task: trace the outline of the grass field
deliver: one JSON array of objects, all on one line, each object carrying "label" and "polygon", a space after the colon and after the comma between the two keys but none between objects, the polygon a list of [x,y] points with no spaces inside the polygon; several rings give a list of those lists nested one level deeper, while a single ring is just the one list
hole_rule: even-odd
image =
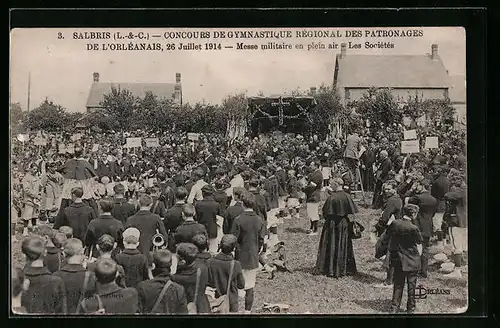
[{"label": "grass field", "polygon": [[[314,236],[307,236],[306,231],[310,225],[302,212],[300,218],[285,220],[282,234],[279,238],[285,242],[289,262],[293,273],[278,273],[273,280],[269,280],[266,274],[259,275],[256,284],[254,309],[258,310],[265,302],[272,303],[284,303],[290,305],[290,313],[335,314],[379,314],[388,313],[392,296],[392,289],[373,287],[385,279],[386,273],[381,267],[382,262],[374,258],[374,245],[370,242],[368,230],[364,232],[361,239],[353,240],[358,275],[353,277],[331,278],[312,274],[316,259],[320,235]],[[416,282],[426,288],[441,288],[450,290],[450,295],[428,295],[426,299],[417,300],[416,314],[456,313],[458,309],[467,306],[468,293],[467,284],[467,267],[462,268],[463,279],[445,279],[442,274],[438,272],[439,266],[430,260],[430,271],[427,279],[420,279]],[[371,221],[378,218],[381,212],[369,209],[360,208],[357,218],[361,224],[367,228],[371,226]],[[406,310],[406,289],[402,301],[401,308]]]},{"label": "grass field", "polygon": [[[285,220],[281,229],[280,239],[285,242],[290,267],[294,273],[284,273],[278,272],[273,280],[269,280],[266,274],[259,275],[256,282],[254,308],[252,312],[259,312],[264,303],[284,303],[290,306],[289,313],[336,314],[382,314],[388,312],[392,295],[392,289],[375,288],[374,285],[382,282],[386,275],[385,271],[381,268],[382,262],[374,258],[374,245],[370,242],[368,230],[364,232],[362,238],[353,241],[357,267],[359,274],[353,277],[345,277],[337,279],[312,274],[315,263],[320,236],[308,236],[306,233],[309,223],[305,217],[305,213],[301,213],[300,218]],[[427,314],[456,313],[459,308],[467,307],[467,267],[462,268],[463,279],[445,279],[431,259],[429,277],[424,280],[420,279],[416,282],[427,288],[441,288],[450,290],[450,295],[428,295],[426,299],[417,300],[416,313]],[[379,211],[361,208],[356,218],[368,229],[372,225],[371,221],[379,217]],[[12,259],[14,264],[23,265],[23,257],[20,251],[20,243],[22,237],[18,231],[12,243]],[[406,309],[406,289],[402,301],[402,309]],[[243,302],[239,301],[242,308]]]}]

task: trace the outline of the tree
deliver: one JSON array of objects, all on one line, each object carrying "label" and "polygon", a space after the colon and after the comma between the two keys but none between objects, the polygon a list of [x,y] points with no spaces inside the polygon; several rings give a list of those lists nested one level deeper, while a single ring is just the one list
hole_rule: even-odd
[{"label": "tree", "polygon": [[324,138],[329,131],[329,125],[333,124],[335,120],[345,121],[350,117],[340,101],[340,97],[333,86],[322,84],[316,91],[310,90],[305,94],[314,97],[316,101],[317,105],[310,108],[309,116],[311,120],[309,123],[309,128],[312,129],[317,130],[319,135],[323,136]]},{"label": "tree", "polygon": [[47,99],[45,99],[39,106],[32,110],[27,114],[25,122],[27,127],[32,130],[42,130],[52,132],[59,131],[70,124],[67,114],[65,110],[61,105],[55,104]]},{"label": "tree", "polygon": [[104,95],[104,99],[101,103],[102,109],[98,111],[105,117],[103,122],[104,128],[111,129],[117,131],[125,131],[130,129],[135,124],[133,121],[135,115],[139,105],[140,101],[136,96],[134,96],[130,90],[113,87],[112,86],[111,93]]},{"label": "tree", "polygon": [[22,111],[22,109],[20,103],[11,103],[10,106],[10,125],[12,133],[13,134],[17,134],[22,132],[23,128],[23,123],[25,116],[26,113]]},{"label": "tree", "polygon": [[393,96],[390,89],[384,88],[371,88],[363,94],[362,98],[356,101],[353,101],[348,104],[348,108],[355,110],[363,119],[368,120],[371,131],[379,131],[389,126],[401,124],[403,117],[403,110]]}]

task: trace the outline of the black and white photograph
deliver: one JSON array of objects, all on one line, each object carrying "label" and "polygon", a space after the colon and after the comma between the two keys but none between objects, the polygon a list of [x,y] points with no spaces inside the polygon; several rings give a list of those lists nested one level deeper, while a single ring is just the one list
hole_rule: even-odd
[{"label": "black and white photograph", "polygon": [[468,279],[466,33],[464,27],[393,27],[364,28],[17,28],[10,31],[10,268],[10,311],[14,316],[211,315],[327,314],[332,315],[417,315],[466,313],[468,306]]}]

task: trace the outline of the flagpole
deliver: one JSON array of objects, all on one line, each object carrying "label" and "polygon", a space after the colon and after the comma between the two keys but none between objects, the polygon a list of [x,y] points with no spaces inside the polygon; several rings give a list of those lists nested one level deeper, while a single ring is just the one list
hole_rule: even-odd
[{"label": "flagpole", "polygon": [[29,72],[28,88],[27,101],[27,112],[29,112],[30,108],[30,96],[31,80],[31,72]]}]

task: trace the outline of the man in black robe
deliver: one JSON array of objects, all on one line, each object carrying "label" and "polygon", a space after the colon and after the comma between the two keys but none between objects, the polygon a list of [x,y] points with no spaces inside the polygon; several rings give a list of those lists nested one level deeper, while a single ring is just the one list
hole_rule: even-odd
[{"label": "man in black robe", "polygon": [[343,189],[343,182],[341,178],[336,178],[331,181],[331,186],[334,191],[328,198],[323,207],[323,215],[325,222],[321,234],[317,260],[315,269],[319,273],[327,276],[336,278],[348,275],[353,275],[357,273],[352,241],[350,234],[350,217],[357,212],[357,208],[350,196]]}]

